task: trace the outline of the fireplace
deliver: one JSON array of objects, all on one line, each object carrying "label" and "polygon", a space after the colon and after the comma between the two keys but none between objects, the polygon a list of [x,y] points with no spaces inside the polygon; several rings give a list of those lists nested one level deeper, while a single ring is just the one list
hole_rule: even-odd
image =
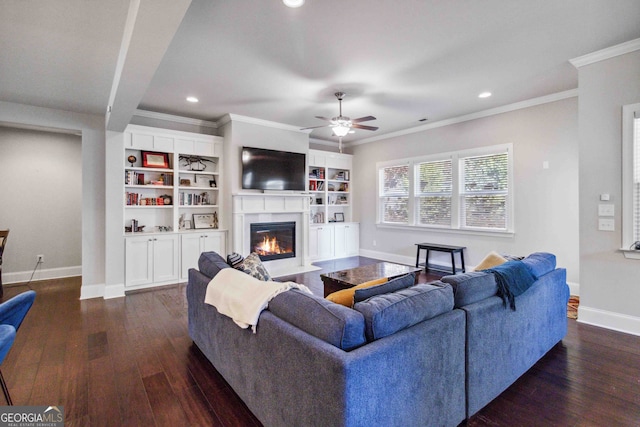
[{"label": "fireplace", "polygon": [[295,258],[296,254],[296,221],[288,222],[250,223],[250,244],[251,252],[256,252],[262,261],[267,261],[288,258]]}]

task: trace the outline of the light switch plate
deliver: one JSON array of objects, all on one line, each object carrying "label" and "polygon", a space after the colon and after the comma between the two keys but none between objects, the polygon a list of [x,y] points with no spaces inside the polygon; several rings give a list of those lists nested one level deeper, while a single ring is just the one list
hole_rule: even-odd
[{"label": "light switch plate", "polygon": [[604,218],[599,218],[598,227],[599,231],[615,231],[615,224],[614,219]]},{"label": "light switch plate", "polygon": [[599,204],[598,207],[598,214],[599,216],[610,217],[614,216],[615,210],[615,205],[611,204]]}]

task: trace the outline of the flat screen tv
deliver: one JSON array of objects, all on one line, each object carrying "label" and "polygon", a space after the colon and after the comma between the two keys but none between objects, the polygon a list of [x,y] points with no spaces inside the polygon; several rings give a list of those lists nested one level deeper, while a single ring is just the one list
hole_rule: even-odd
[{"label": "flat screen tv", "polygon": [[275,150],[247,147],[243,147],[242,152],[242,189],[248,189],[263,190],[306,191],[306,155],[303,153],[295,153]]}]

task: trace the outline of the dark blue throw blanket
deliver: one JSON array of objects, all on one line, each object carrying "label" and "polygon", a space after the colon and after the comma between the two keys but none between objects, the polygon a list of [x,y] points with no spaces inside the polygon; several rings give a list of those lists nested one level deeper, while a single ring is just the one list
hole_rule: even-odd
[{"label": "dark blue throw blanket", "polygon": [[502,298],[505,308],[508,302],[512,310],[516,311],[515,297],[523,293],[530,288],[535,281],[534,277],[527,266],[521,261],[513,260],[515,261],[509,261],[503,264],[483,271],[489,272],[494,274],[498,288],[498,295]]}]

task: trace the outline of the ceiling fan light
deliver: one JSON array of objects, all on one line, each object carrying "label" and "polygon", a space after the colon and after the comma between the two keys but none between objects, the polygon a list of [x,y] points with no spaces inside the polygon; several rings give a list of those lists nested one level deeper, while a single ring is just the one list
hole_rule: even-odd
[{"label": "ceiling fan light", "polygon": [[332,128],[335,136],[342,137],[346,136],[349,132],[350,131],[350,127],[342,125],[337,125]]}]

